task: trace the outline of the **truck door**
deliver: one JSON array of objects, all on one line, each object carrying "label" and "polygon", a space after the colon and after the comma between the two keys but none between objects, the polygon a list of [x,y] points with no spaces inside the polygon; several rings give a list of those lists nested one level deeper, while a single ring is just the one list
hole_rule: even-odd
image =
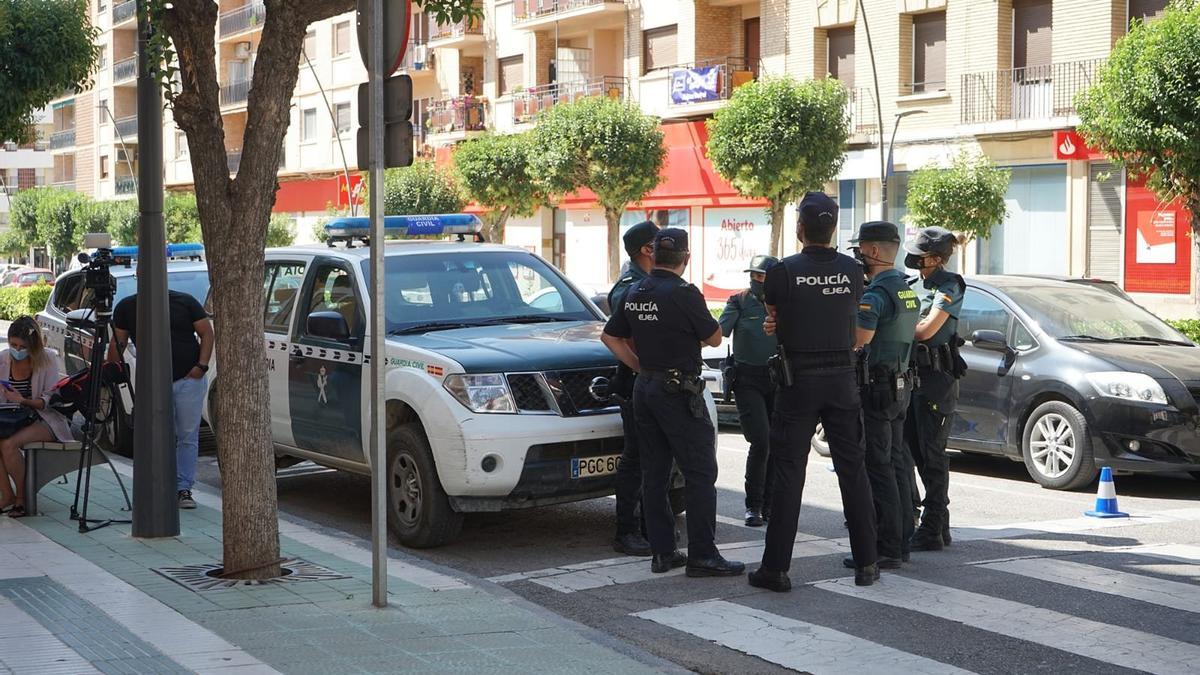
[{"label": "truck door", "polygon": [[295,445],[291,425],[289,397],[290,372],[289,357],[292,347],[292,320],[295,315],[307,265],[307,261],[299,260],[272,260],[267,262],[264,283],[265,302],[264,307],[264,342],[268,371],[268,380],[271,402],[272,437],[275,442],[287,445]]}]

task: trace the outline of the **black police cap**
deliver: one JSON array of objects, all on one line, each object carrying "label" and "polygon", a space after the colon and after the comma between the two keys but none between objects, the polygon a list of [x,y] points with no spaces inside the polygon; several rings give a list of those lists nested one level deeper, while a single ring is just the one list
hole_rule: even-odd
[{"label": "black police cap", "polygon": [[779,259],[768,255],[756,255],[751,260],[748,268],[743,271],[750,273],[766,273],[770,268],[779,263]]},{"label": "black police cap", "polygon": [[639,223],[631,227],[623,236],[623,243],[626,251],[631,257],[644,246],[651,243],[654,239],[655,234],[660,228],[653,222],[648,220]]},{"label": "black police cap", "polygon": [[836,224],[839,210],[837,203],[823,192],[814,192],[810,191],[805,194],[798,207],[800,223],[810,225],[822,225],[827,226]]},{"label": "black police cap", "polygon": [[905,242],[904,248],[907,253],[922,256],[932,254],[949,255],[957,242],[957,237],[950,231],[938,226],[931,226],[919,231],[915,239]]},{"label": "black police cap", "polygon": [[901,238],[897,226],[891,222],[883,221],[872,221],[861,224],[856,237],[850,240],[850,244],[854,245],[863,242],[884,242],[901,243]]},{"label": "black police cap", "polygon": [[689,250],[688,245],[688,235],[687,231],[679,228],[665,228],[657,232],[654,237],[654,252],[661,251],[686,252]]}]

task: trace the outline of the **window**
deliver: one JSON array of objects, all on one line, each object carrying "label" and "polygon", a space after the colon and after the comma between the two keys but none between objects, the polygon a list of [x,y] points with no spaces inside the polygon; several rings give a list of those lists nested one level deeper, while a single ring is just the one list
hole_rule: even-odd
[{"label": "window", "polygon": [[290,262],[268,263],[264,284],[265,300],[264,324],[266,332],[289,334],[290,321],[305,273],[305,267],[303,263]]},{"label": "window", "polygon": [[100,99],[98,106],[99,125],[107,124],[109,120],[109,111],[107,99]]},{"label": "window", "polygon": [[855,41],[854,26],[827,30],[827,66],[829,76],[840,81],[848,89],[853,89],[855,85]]},{"label": "window", "polygon": [[657,70],[664,69],[677,64],[677,26],[674,25],[643,31],[643,72],[647,73]]},{"label": "window", "polygon": [[1026,327],[1018,320],[1014,320],[1013,325],[1013,337],[1011,341],[1011,346],[1018,351],[1028,351],[1036,347],[1038,343]]},{"label": "window", "polygon": [[352,126],[351,104],[347,102],[335,104],[334,109],[337,132],[340,135],[350,133]]},{"label": "window", "polygon": [[913,16],[913,59],[912,92],[916,94],[944,91],[946,87],[946,16],[944,11]]},{"label": "window", "polygon": [[176,157],[186,157],[189,153],[189,149],[186,135],[187,134],[181,131],[177,131],[175,135],[175,141]]},{"label": "window", "polygon": [[1128,5],[1128,11],[1129,21],[1131,26],[1135,20],[1146,21],[1151,21],[1160,17],[1164,14],[1169,0],[1129,0]]},{"label": "window", "polygon": [[995,297],[973,288],[968,288],[964,296],[963,304],[960,313],[957,330],[960,337],[969,341],[973,333],[978,330],[991,330],[998,331],[1007,338],[1008,334],[1009,323],[1011,316],[1008,311]]},{"label": "window", "polygon": [[311,29],[307,31],[304,39],[303,54],[309,59],[317,59],[317,39],[315,29]]},{"label": "window", "polygon": [[350,23],[347,21],[335,24],[334,31],[333,48],[334,56],[340,56],[349,52],[350,48]]},{"label": "window", "polygon": [[499,59],[499,86],[501,95],[505,95],[513,93],[517,88],[523,86],[524,79],[523,60],[523,56],[518,55]]},{"label": "window", "polygon": [[101,45],[99,51],[97,65],[99,69],[105,68],[107,64],[107,59],[108,47],[105,45]]},{"label": "window", "polygon": [[301,141],[307,141],[314,140],[316,136],[317,110],[314,107],[302,110]]},{"label": "window", "polygon": [[[316,312],[328,311],[340,313],[346,321],[351,336],[361,336],[364,317],[359,310],[354,285],[354,281],[349,272],[341,268],[328,264],[318,268],[306,316]],[[302,326],[302,331],[307,328]]]},{"label": "window", "polygon": [[65,314],[80,308],[80,301],[83,289],[84,279],[83,272],[63,278],[55,287],[53,292],[52,303],[61,313]]},{"label": "window", "polygon": [[109,158],[106,154],[99,157],[99,173],[101,179],[108,178],[109,174]]},{"label": "window", "polygon": [[1039,74],[1033,71],[1049,69],[1052,59],[1052,0],[1013,0],[1013,69],[1034,69],[1025,78],[1038,79],[1049,76],[1049,73]]}]

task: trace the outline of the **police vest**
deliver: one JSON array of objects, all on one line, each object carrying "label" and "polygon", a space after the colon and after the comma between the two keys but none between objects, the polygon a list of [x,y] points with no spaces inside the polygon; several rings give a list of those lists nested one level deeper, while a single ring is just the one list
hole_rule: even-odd
[{"label": "police vest", "polygon": [[785,296],[777,307],[777,330],[780,342],[788,352],[832,352],[853,350],[855,342],[856,316],[862,285],[862,268],[850,257],[839,254],[828,260],[820,260],[810,255],[802,253],[785,258],[783,262],[787,278],[788,289]]},{"label": "police vest", "polygon": [[873,283],[873,287],[880,290],[888,302],[892,303],[893,311],[889,319],[879,321],[875,334],[870,344],[869,357],[869,365],[879,365],[896,371],[907,370],[912,346],[915,340],[915,329],[920,317],[920,305],[916,292],[909,287],[902,276],[890,275]]},{"label": "police vest", "polygon": [[931,347],[947,344],[957,334],[958,314],[961,309],[966,287],[965,281],[961,275],[945,270],[939,270],[930,280],[933,284],[922,310],[922,316],[927,315],[933,303],[934,298],[940,293],[952,297],[955,301],[944,310],[948,315],[946,320],[936,333],[923,343]]}]

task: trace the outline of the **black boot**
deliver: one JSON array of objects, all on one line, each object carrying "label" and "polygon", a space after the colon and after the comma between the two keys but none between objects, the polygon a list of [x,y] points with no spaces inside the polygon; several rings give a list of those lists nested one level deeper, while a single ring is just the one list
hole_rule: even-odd
[{"label": "black boot", "polygon": [[[899,569],[902,565],[902,559],[887,557],[880,557],[875,564],[881,569]],[[853,557],[847,557],[843,559],[843,566],[850,569],[854,569],[858,568]]]},{"label": "black boot", "polygon": [[762,513],[759,509],[747,509],[745,513],[745,525],[749,527],[761,527],[766,523]]},{"label": "black boot", "polygon": [[688,559],[686,575],[690,577],[740,576],[744,571],[745,566],[743,562],[727,561],[718,553],[712,557],[703,559]]},{"label": "black boot", "polygon": [[669,554],[654,554],[652,561],[652,572],[656,574],[665,573],[673,569],[688,565],[688,557],[679,551],[675,551]]},{"label": "black boot", "polygon": [[944,543],[941,533],[922,526],[914,534],[910,542],[910,550],[915,551],[939,551],[943,549]]},{"label": "black boot", "polygon": [[761,566],[760,568],[748,574],[748,580],[750,585],[755,587],[762,588],[776,592],[786,592],[791,590],[792,586],[787,573],[771,571]]},{"label": "black boot", "polygon": [[856,568],[855,573],[855,584],[858,586],[870,586],[880,578],[879,567],[874,564]]},{"label": "black boot", "polygon": [[636,533],[627,533],[625,534],[618,534],[613,541],[613,549],[617,552],[633,556],[648,556],[652,554],[650,543],[640,534]]}]

